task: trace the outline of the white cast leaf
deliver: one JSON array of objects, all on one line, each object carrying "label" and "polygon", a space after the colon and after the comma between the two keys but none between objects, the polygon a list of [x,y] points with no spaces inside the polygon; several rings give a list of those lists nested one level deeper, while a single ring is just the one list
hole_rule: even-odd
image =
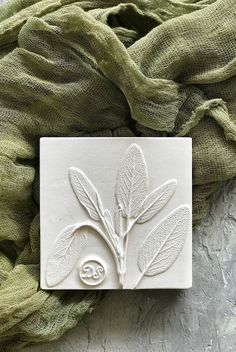
[{"label": "white cast leaf", "polygon": [[92,183],[86,175],[80,170],[76,168],[72,167],[69,170],[69,177],[72,188],[75,194],[80,202],[85,208],[88,212],[90,216],[93,220],[100,221],[100,217],[99,213],[103,215],[103,209],[101,200],[99,195],[96,189]]},{"label": "white cast leaf", "polygon": [[149,220],[155,215],[166,205],[173,195],[176,189],[177,181],[174,179],[168,181],[152,191],[145,199],[139,211],[139,213],[137,223],[143,223]]},{"label": "white cast leaf", "polygon": [[122,232],[122,219],[121,210],[117,209],[116,209],[114,214],[115,232],[118,236],[120,236]]},{"label": "white cast leaf", "polygon": [[145,198],[147,193],[147,168],[143,153],[139,146],[137,144],[133,144],[127,149],[125,157],[118,173],[116,188],[116,199],[119,206],[122,212],[122,216],[130,219],[135,217],[141,206],[141,205]]},{"label": "white cast leaf", "polygon": [[75,224],[65,228],[59,235],[56,240],[53,246],[51,253],[48,258],[46,269],[46,279],[48,286],[54,286],[62,281],[71,273],[77,262],[80,256],[82,251],[86,244],[87,240],[88,225],[83,225]]},{"label": "white cast leaf", "polygon": [[174,263],[180,252],[184,244],[189,229],[191,216],[189,206],[183,205],[174,210],[155,227],[150,233],[142,245],[138,255],[138,265],[141,272],[141,276],[153,276],[161,273],[165,271]]},{"label": "white cast leaf", "polygon": [[115,232],[113,220],[110,212],[108,209],[105,209],[104,212],[104,218],[107,225],[109,229],[110,233],[114,234]]}]

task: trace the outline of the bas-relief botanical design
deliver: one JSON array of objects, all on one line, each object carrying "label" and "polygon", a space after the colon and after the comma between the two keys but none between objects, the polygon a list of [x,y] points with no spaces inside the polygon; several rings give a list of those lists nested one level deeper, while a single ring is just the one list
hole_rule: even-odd
[{"label": "bas-relief botanical design", "polygon": [[[109,210],[104,208],[99,194],[95,187],[83,171],[73,167],[69,168],[69,178],[71,186],[77,198],[87,211],[91,219],[102,224],[102,229],[90,221],[69,226],[62,231],[57,238],[48,259],[46,270],[46,279],[48,286],[54,286],[61,282],[71,273],[83,251],[91,229],[101,236],[111,250],[115,261],[119,283],[119,288],[126,288],[125,277],[127,270],[127,254],[130,232],[134,225],[147,222],[165,207],[175,192],[177,185],[177,179],[170,180],[148,193],[148,176],[146,162],[141,148],[136,144],[131,144],[127,150],[118,173],[115,192],[116,206],[114,220]],[[144,276],[154,276],[164,272],[172,265],[180,253],[190,226],[190,207],[186,205],[181,205],[169,214],[150,231],[139,248],[137,263],[140,273],[132,287],[137,289]],[[80,279],[89,286],[99,285],[105,279],[105,270],[103,265],[92,258],[88,259],[90,267],[82,265],[80,273]],[[92,265],[96,261],[97,265]]]}]

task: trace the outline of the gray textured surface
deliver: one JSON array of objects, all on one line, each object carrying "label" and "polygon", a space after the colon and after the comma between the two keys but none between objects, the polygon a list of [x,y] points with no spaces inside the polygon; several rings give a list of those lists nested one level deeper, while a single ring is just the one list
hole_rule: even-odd
[{"label": "gray textured surface", "polygon": [[65,352],[125,352],[129,351],[137,352],[236,352],[236,180],[225,184],[222,190],[215,195],[210,214],[200,227],[195,230],[193,238],[193,289],[182,291],[172,290],[133,292],[129,291],[108,293],[94,312],[87,317],[86,321],[58,341],[48,344],[29,348],[26,352]]}]

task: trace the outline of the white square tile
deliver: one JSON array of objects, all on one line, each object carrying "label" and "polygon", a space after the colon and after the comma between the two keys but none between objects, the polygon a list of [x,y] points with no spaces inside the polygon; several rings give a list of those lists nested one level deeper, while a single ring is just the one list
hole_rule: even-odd
[{"label": "white square tile", "polygon": [[192,142],[190,138],[42,138],[40,142],[40,210],[41,232],[41,289],[113,289],[190,288],[192,283],[192,241],[191,218],[192,188]]}]

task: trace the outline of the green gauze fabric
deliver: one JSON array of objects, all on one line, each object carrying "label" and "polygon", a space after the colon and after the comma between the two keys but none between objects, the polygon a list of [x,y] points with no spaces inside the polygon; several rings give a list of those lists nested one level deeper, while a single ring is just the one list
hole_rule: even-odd
[{"label": "green gauze fabric", "polygon": [[198,224],[208,211],[210,196],[219,183],[236,176],[236,0],[201,1],[153,0],[138,0],[120,3],[115,0],[76,1],[70,0],[14,0],[0,8],[0,215],[0,339],[12,352],[28,344],[56,339],[79,322],[86,312],[92,311],[101,296],[96,292],[52,292],[39,290],[39,198],[38,165],[39,137],[46,136],[191,136],[193,140],[193,220]]}]

